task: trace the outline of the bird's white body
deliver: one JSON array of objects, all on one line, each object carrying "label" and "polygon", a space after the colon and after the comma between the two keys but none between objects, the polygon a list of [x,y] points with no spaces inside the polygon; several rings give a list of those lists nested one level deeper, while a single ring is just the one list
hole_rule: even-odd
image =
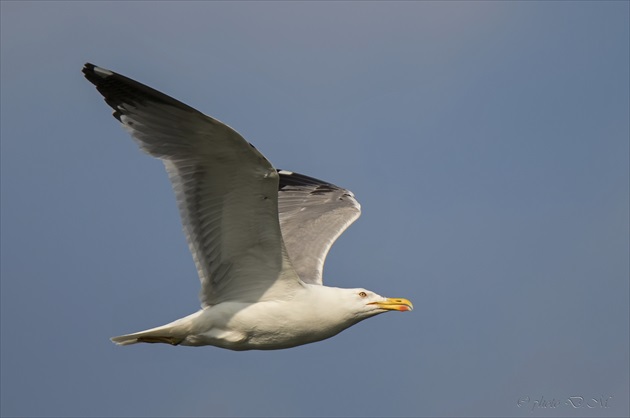
[{"label": "bird's white body", "polygon": [[[172,340],[158,341],[189,346],[211,345],[234,350],[264,350],[281,349],[311,343],[329,338],[362,320],[385,311],[376,307],[361,310],[353,309],[360,299],[356,294],[367,291],[363,289],[344,289],[305,284],[303,289],[295,293],[291,300],[271,300],[251,303],[235,302],[224,302],[204,309],[166,325],[145,331],[112,339],[119,344],[134,343],[144,339],[151,343],[151,336],[166,337]],[[387,299],[374,294],[372,299],[379,300]]]},{"label": "bird's white body", "polygon": [[169,324],[144,331],[112,338],[116,344],[125,345],[144,342],[194,346],[211,345],[234,350],[265,349],[281,349],[326,339],[368,317],[391,310],[407,311],[413,308],[407,299],[389,299],[363,289],[345,289],[323,286],[322,274],[325,257],[335,240],[360,215],[360,206],[351,192],[326,182],[292,172],[276,169],[256,148],[230,127],[160,92],[109,70],[86,63],[82,72],[114,110],[113,114],[147,154],[162,160],[174,189],[184,230],[201,282],[201,310]]}]

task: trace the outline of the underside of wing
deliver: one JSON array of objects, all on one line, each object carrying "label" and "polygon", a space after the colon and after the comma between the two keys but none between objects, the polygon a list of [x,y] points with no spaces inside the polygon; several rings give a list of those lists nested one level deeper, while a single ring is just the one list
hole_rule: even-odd
[{"label": "underside of wing", "polygon": [[327,253],[335,241],[360,215],[360,205],[350,191],[317,179],[285,170],[278,170],[280,177],[278,195],[278,204],[280,224],[284,242],[293,266],[303,282],[321,285],[323,268]]},{"label": "underside of wing", "polygon": [[105,69],[87,63],[83,70],[86,78],[93,83],[114,111],[114,115],[129,132],[145,152],[163,161],[174,189],[186,236],[202,283],[201,298],[204,307],[228,300],[254,301],[280,294],[287,295],[300,285],[283,245],[278,218],[278,173],[267,159],[230,127],[174,99],[135,81]]}]

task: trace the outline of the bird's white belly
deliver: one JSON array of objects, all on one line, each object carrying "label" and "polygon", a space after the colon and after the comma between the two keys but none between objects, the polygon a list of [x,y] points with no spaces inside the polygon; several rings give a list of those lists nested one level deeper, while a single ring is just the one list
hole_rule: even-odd
[{"label": "bird's white belly", "polygon": [[292,303],[274,301],[250,304],[238,303],[225,303],[205,309],[196,314],[189,334],[181,344],[193,346],[211,345],[234,350],[267,350],[287,348],[322,340],[334,336],[350,325],[329,319],[327,315],[304,306],[299,306]]}]

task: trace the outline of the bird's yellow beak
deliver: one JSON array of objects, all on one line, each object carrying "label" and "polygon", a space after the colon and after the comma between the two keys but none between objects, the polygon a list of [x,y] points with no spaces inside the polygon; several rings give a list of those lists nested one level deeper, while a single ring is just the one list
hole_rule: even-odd
[{"label": "bird's yellow beak", "polygon": [[370,305],[375,305],[382,309],[387,310],[409,311],[413,310],[413,305],[409,300],[402,298],[388,298],[383,301],[371,302]]}]

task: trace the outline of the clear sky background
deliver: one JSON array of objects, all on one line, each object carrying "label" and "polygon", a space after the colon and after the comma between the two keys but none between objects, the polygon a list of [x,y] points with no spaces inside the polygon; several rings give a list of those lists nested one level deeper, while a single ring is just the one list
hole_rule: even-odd
[{"label": "clear sky background", "polygon": [[[1,415],[12,416],[621,416],[629,415],[629,2],[517,2],[289,3],[1,2]],[[161,163],[141,153],[79,70],[88,61],[135,78],[233,126],[279,167],[321,178],[353,190],[363,207],[363,215],[331,249],[324,280],[332,286],[368,288],[384,295],[410,298],[416,307],[412,313],[388,313],[363,322],[329,340],[292,349],[270,352],[233,352],[212,347],[193,348],[158,345],[114,346],[108,338],[165,323],[198,310],[198,278],[181,229],[173,195]],[[585,397],[580,409],[564,403],[571,397]]]}]

